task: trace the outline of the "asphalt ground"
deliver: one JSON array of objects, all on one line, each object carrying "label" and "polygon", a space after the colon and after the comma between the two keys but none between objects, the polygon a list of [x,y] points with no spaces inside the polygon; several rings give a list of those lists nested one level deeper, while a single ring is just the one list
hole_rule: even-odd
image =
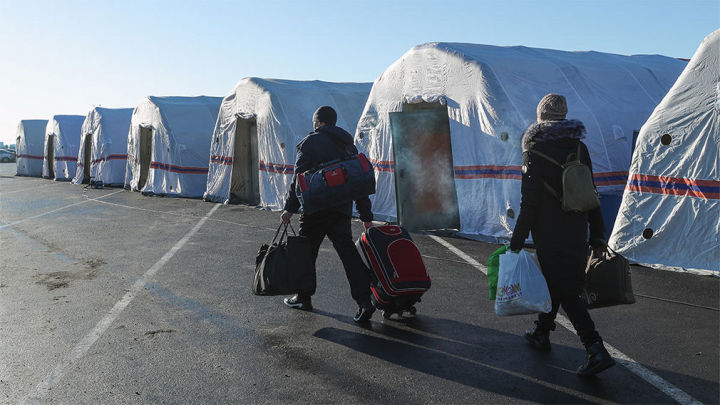
[{"label": "asphalt ground", "polygon": [[[356,309],[340,262],[329,241],[323,244],[318,261],[318,287],[313,312],[296,311],[283,306],[281,297],[257,297],[249,293],[257,248],[273,237],[280,214],[242,205],[221,205],[190,199],[150,197],[121,189],[89,189],[67,183],[14,176],[15,164],[0,164],[0,403],[120,404],[125,403],[661,403],[720,403],[719,278],[633,267],[631,272],[638,303],[590,311],[604,340],[629,359],[591,379],[579,379],[574,373],[585,357],[578,337],[560,325],[551,336],[553,351],[539,354],[526,344],[521,333],[532,324],[533,316],[497,317],[488,298],[485,274],[429,235],[413,234],[433,282],[413,319],[384,320],[377,312],[368,327],[357,326],[351,319]],[[444,235],[442,239],[482,264],[498,246]],[[361,223],[354,221],[354,235],[361,233]]]}]

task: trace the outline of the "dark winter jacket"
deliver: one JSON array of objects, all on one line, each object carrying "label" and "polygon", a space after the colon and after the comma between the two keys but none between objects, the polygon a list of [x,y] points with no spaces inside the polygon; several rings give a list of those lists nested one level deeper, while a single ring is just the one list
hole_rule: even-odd
[{"label": "dark winter jacket", "polygon": [[520,211],[512,237],[510,249],[519,250],[531,231],[538,258],[551,290],[557,288],[579,292],[584,280],[584,271],[587,260],[589,240],[598,245],[604,238],[604,229],[601,211],[599,207],[587,213],[574,213],[566,212],[561,209],[561,202],[546,189],[543,182],[547,183],[556,190],[562,190],[561,168],[543,158],[527,151],[533,149],[541,152],[560,162],[565,162],[568,156],[577,152],[578,142],[581,147],[580,160],[592,169],[592,164],[587,147],[580,141],[584,136],[585,128],[581,122],[572,120],[546,121],[531,125],[523,135],[522,197]]},{"label": "dark winter jacket", "polygon": [[[312,132],[297,145],[297,157],[295,165],[295,173],[301,173],[311,169],[323,163],[344,157],[350,154],[359,153],[354,144],[352,135],[340,127],[329,125],[325,125]],[[297,214],[301,206],[295,191],[296,182],[294,178],[287,196],[284,210]],[[371,203],[368,196],[355,201],[356,208],[362,221],[372,221]],[[339,212],[351,216],[352,212],[352,201],[342,202],[328,210]]]}]

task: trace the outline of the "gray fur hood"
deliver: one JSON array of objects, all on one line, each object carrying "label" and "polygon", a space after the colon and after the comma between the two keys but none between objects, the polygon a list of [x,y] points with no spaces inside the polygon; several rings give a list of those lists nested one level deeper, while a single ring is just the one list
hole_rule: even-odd
[{"label": "gray fur hood", "polygon": [[533,147],[536,143],[549,142],[564,139],[582,140],[585,136],[586,130],[582,122],[575,120],[561,120],[559,121],[544,121],[532,124],[524,133],[522,137],[522,151],[525,152]]}]

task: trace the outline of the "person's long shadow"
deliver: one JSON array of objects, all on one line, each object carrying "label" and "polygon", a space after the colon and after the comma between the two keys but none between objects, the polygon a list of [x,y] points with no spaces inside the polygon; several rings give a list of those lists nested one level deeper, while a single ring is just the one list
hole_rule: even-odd
[{"label": "person's long shadow", "polygon": [[[554,344],[552,353],[537,353],[527,346],[521,336],[451,320],[428,317],[423,315],[408,322],[374,322],[367,328],[379,335],[360,333],[333,327],[326,327],[317,331],[314,336],[413,370],[482,390],[532,402],[589,403],[613,401],[654,403],[668,401],[666,397],[650,390],[628,392],[622,393],[615,384],[599,379],[582,380],[575,376],[574,365],[584,359],[584,350]],[[349,317],[316,310],[316,314],[328,316],[344,323],[353,323]],[[622,374],[623,384],[633,382],[633,375]]]}]

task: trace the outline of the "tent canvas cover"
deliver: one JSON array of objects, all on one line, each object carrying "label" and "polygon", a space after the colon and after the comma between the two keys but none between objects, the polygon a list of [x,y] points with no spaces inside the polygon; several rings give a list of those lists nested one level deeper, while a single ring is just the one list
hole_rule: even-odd
[{"label": "tent canvas cover", "polygon": [[296,146],[312,129],[312,117],[315,110],[322,105],[332,106],[338,113],[337,125],[353,133],[371,87],[371,83],[335,83],[319,81],[300,81],[254,78],[245,78],[224,98],[212,138],[210,167],[207,182],[206,200],[227,203],[233,199],[263,206],[270,209],[281,209],[284,204],[286,193],[291,183],[297,150]]},{"label": "tent canvas cover", "polygon": [[77,168],[73,183],[78,184],[88,183],[92,179],[93,183],[99,181],[108,186],[123,186],[127,161],[127,140],[133,108],[109,108],[95,107],[89,112],[82,125],[81,138],[77,160]]},{"label": "tent canvas cover", "polygon": [[[434,205],[455,205],[460,234],[481,239],[496,240],[510,237],[520,205],[521,155],[521,137],[525,129],[536,120],[536,107],[539,100],[548,93],[564,94],[568,103],[568,119],[580,119],[587,128],[586,143],[593,159],[595,182],[601,191],[622,190],[630,163],[634,129],[638,130],[687,64],[677,59],[655,55],[626,56],[596,52],[573,52],[517,46],[505,47],[458,43],[429,43],[413,47],[376,79],[356,131],[356,144],[369,155],[377,169],[377,192],[373,197],[373,210],[379,218],[397,219],[396,187],[406,194],[405,184],[414,177],[422,195],[431,199],[430,216]],[[433,136],[428,143],[392,129],[391,115],[400,129],[410,126],[418,119],[403,119],[405,112],[420,115],[427,107],[447,118],[443,124],[449,133],[448,152],[439,163]],[[431,193],[437,186],[450,191],[443,196]],[[419,149],[419,155],[409,160],[404,152]],[[406,178],[396,184],[399,163]],[[401,148],[393,149],[393,138],[404,142]],[[412,195],[402,201],[419,198]],[[455,203],[449,194],[457,195]]]},{"label": "tent canvas cover", "polygon": [[147,194],[197,198],[202,196],[205,190],[208,168],[210,138],[215,124],[222,98],[205,96],[189,97],[159,97],[149,96],[142,100],[133,112],[127,142],[127,152],[128,156],[124,187]]},{"label": "tent canvas cover", "polygon": [[720,30],[706,37],[674,85],[643,126],[639,134],[630,169],[630,177],[625,190],[609,245],[633,261],[654,266],[710,271],[716,275],[720,273]]},{"label": "tent canvas cover", "polygon": [[76,172],[77,160],[82,124],[85,117],[78,115],[55,115],[48,121],[45,134],[44,143],[43,177],[57,180],[68,181],[72,180]]},{"label": "tent canvas cover", "polygon": [[42,177],[44,154],[43,149],[47,120],[21,120],[17,127],[16,150],[16,174],[20,176]]}]

